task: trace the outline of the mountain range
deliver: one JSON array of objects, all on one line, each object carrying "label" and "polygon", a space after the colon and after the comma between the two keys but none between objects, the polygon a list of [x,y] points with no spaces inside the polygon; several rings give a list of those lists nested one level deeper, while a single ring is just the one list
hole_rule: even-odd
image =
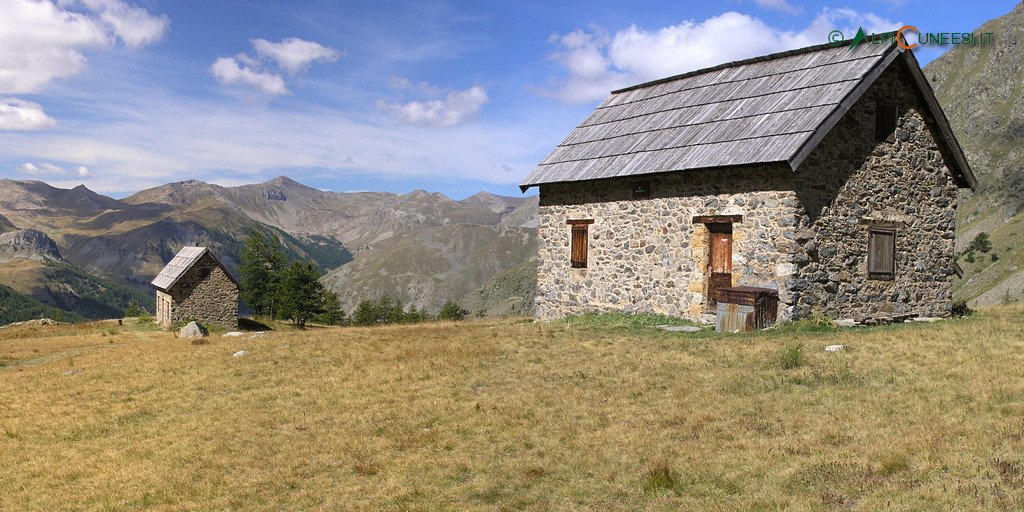
[{"label": "mountain range", "polygon": [[[1,283],[52,307],[69,304],[54,298],[53,289],[63,289],[72,296],[80,293],[73,285],[55,286],[48,277],[55,265],[120,286],[131,287],[145,297],[132,296],[130,300],[152,309],[150,281],[183,245],[209,245],[231,271],[238,265],[246,234],[251,227],[270,231],[281,240],[289,257],[314,262],[325,275],[323,282],[338,293],[346,310],[351,311],[359,301],[387,294],[419,308],[434,312],[450,299],[469,309],[492,314],[527,313],[532,306],[536,244],[536,197],[502,197],[483,192],[458,202],[441,194],[416,191],[406,194],[374,192],[338,193],[316,190],[283,176],[260,184],[224,187],[194,180],[172,183],[141,191],[118,201],[80,186],[66,191],[38,181],[0,181],[0,247]],[[99,312],[67,309],[94,318]],[[5,236],[21,242],[4,244]]]}]

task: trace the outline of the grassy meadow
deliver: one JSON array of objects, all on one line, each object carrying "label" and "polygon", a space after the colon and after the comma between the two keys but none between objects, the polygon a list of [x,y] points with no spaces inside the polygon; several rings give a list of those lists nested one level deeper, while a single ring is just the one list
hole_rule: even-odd
[{"label": "grassy meadow", "polygon": [[[1024,508],[1024,306],[1005,306],[953,321],[842,330],[812,321],[754,334],[666,333],[624,316],[594,316],[546,324],[517,319],[360,328],[312,328],[301,332],[282,327],[259,338],[209,337],[210,344],[196,345],[143,325],[15,326],[0,331],[0,510],[725,510],[1019,510]],[[834,343],[848,346],[841,353],[822,350]]]}]

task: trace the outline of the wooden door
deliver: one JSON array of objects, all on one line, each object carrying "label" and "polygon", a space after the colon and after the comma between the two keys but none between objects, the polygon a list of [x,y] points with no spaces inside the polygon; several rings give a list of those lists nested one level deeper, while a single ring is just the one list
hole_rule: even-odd
[{"label": "wooden door", "polygon": [[732,249],[733,237],[731,224],[707,224],[710,234],[709,246],[710,250],[708,272],[708,311],[714,311],[717,306],[717,289],[732,286]]}]

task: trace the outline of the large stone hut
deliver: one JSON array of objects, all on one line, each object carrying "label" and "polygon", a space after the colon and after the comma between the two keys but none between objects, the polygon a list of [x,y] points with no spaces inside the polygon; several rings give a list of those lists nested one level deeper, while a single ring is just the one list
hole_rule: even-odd
[{"label": "large stone hut", "polygon": [[539,187],[539,266],[535,315],[542,320],[588,311],[649,312],[696,318],[713,308],[717,289],[734,285],[777,289],[780,320],[820,314],[832,317],[907,313],[949,315],[957,269],[953,258],[958,188],[976,188],[975,178],[915,57],[888,34],[858,44],[820,45],[717,66],[615,91],[521,183],[521,188]]},{"label": "large stone hut", "polygon": [[208,323],[226,328],[236,328],[238,324],[238,303],[239,283],[207,247],[188,246],[181,249],[150,284],[156,287],[156,311],[157,323],[168,329],[183,320],[194,320]]}]

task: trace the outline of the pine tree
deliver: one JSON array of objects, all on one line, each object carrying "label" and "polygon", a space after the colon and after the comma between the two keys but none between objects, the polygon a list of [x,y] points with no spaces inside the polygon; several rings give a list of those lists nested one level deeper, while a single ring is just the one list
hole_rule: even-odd
[{"label": "pine tree", "polygon": [[449,320],[456,321],[463,320],[469,313],[469,311],[464,309],[456,302],[449,300],[444,305],[438,315],[438,320]]},{"label": "pine tree", "polygon": [[379,319],[377,311],[377,302],[367,299],[360,302],[352,314],[352,324],[360,326],[369,326],[378,323]]},{"label": "pine tree", "polygon": [[322,323],[329,325],[345,325],[347,321],[346,313],[342,310],[340,300],[336,292],[327,290],[323,296],[323,313],[318,316],[317,320]]},{"label": "pine tree", "polygon": [[241,255],[241,263],[237,268],[241,278],[241,297],[247,306],[253,310],[256,315],[267,315],[273,318],[277,315],[275,304],[282,272],[287,262],[283,247],[277,237],[256,228],[250,228],[247,240]]},{"label": "pine tree", "polygon": [[319,280],[320,274],[312,263],[306,263],[294,261],[282,273],[276,297],[278,317],[290,320],[301,328],[305,326],[306,322],[324,312],[325,291],[323,285]]}]

